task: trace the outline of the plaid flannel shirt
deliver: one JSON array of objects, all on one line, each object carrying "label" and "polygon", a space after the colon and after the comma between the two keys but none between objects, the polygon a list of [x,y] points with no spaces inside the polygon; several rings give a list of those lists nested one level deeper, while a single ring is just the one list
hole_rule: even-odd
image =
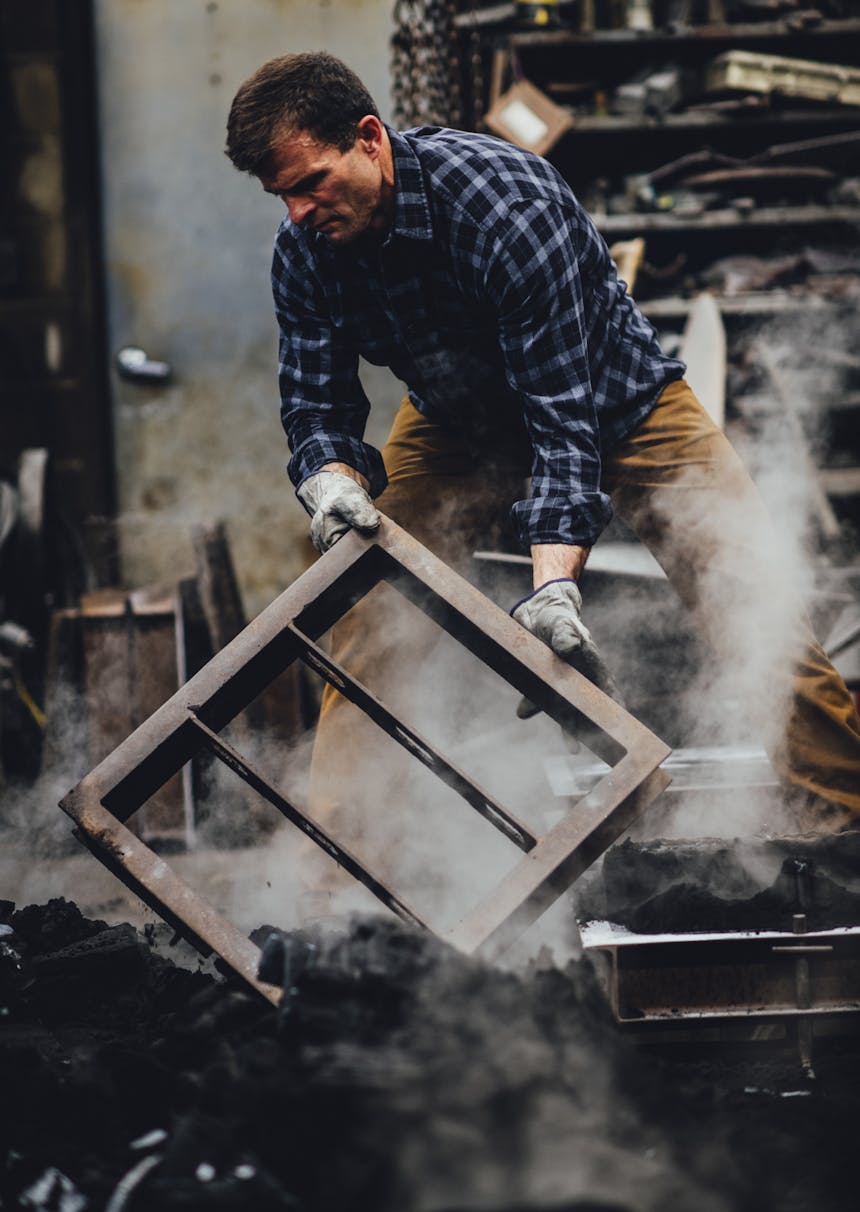
[{"label": "plaid flannel shirt", "polygon": [[605,242],[556,170],[545,160],[492,137],[426,126],[400,134],[389,129],[394,161],[396,195],[393,227],[384,242],[365,237],[340,248],[284,219],[276,239],[271,277],[280,332],[279,376],[283,421],[292,453],[288,471],[296,487],[327,462],[342,461],[364,474],[375,497],[387,484],[381,454],[362,440],[369,404],[358,377],[358,356],[389,368],[405,382],[415,408],[440,423],[457,428],[475,449],[488,448],[514,415],[523,419],[531,448],[530,497],[512,504],[514,519],[523,544],[555,542],[591,545],[612,515],[608,498],[600,487],[601,450],[608,451],[644,421],[665,385],[683,374],[684,364],[663,355],[655,336],[618,279]]}]

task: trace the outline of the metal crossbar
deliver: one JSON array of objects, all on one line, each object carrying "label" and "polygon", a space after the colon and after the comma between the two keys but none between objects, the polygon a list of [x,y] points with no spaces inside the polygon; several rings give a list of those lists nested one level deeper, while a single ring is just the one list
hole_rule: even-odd
[{"label": "metal crossbar", "polygon": [[424,738],[399,720],[371,692],[328,656],[325,652],[295,629],[291,628],[303,650],[303,659],[341,693],[362,710],[387,733],[461,796],[482,816],[489,821],[523,851],[528,852],[535,846],[537,840],[521,822],[453,765]]},{"label": "metal crossbar", "polygon": [[[671,752],[664,743],[391,521],[386,518],[372,538],[350,532],[237,636],[61,801],[61,807],[76,823],[78,836],[120,879],[200,950],[217,952],[229,966],[275,1003],[280,991],[256,979],[259,950],[173,872],[163,857],[151,852],[124,824],[168,779],[205,747],[330,855],[395,914],[419,927],[433,928],[346,848],[288,799],[218,733],[295,660],[304,660],[522,851],[520,863],[445,937],[462,951],[496,955],[535,920],[601,854],[670,781],[659,765]],[[585,722],[591,727],[589,745],[611,768],[553,829],[539,838],[322,650],[316,641],[361,598],[382,581],[389,583],[540,709],[564,726]]]}]

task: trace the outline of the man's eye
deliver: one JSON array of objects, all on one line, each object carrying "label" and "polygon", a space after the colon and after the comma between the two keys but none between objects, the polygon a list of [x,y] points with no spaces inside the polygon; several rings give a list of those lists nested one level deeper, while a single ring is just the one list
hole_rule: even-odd
[{"label": "man's eye", "polygon": [[302,197],[313,192],[317,187],[323,183],[326,173],[320,173],[299,182],[280,193],[279,196],[284,202],[291,198]]}]

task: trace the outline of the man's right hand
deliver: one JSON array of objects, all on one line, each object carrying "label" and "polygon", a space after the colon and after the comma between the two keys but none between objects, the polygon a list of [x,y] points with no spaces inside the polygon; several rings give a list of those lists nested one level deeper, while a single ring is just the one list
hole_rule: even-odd
[{"label": "man's right hand", "polygon": [[366,482],[352,468],[334,469],[344,465],[333,465],[309,476],[297,489],[297,496],[311,517],[311,538],[318,551],[324,553],[351,528],[364,532],[372,532],[379,527],[380,517],[366,489]]}]

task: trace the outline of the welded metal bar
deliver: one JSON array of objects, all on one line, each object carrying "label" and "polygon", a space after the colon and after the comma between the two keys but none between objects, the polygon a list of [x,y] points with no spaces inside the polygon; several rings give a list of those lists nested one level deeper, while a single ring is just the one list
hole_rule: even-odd
[{"label": "welded metal bar", "polygon": [[215,952],[234,971],[274,1005],[279,1005],[281,990],[256,978],[261,949],[224,918],[173,871],[164,858],[154,853],[124,825],[118,821],[99,803],[81,792],[79,787],[63,801],[63,808],[77,824],[80,837],[97,857],[134,893],[166,920],[202,953]]},{"label": "welded metal bar", "polygon": [[303,649],[303,658],[307,664],[350,701],[356,705],[386,733],[468,802],[476,811],[523,851],[530,852],[538,841],[527,827],[464,773],[447,760],[428,740],[400,720],[361,683],[306,636],[290,625],[289,629]]},{"label": "welded metal bar", "polygon": [[[388,557],[380,574],[506,681],[557,722],[564,724],[572,714],[583,715],[605,734],[606,747],[611,753],[598,753],[612,764],[627,754],[633,762],[626,768],[643,779],[670,755],[671,749],[627,711],[564,661],[406,532],[385,519],[376,538]],[[295,624],[304,631],[301,618]],[[340,543],[356,536],[354,531]]]},{"label": "welded metal bar", "polygon": [[298,656],[294,637],[284,630],[292,621],[303,634],[318,638],[379,580],[407,572],[409,583],[396,584],[404,593],[409,587],[414,601],[542,710],[560,722],[573,711],[585,714],[607,733],[612,762],[629,749],[642,758],[643,770],[664,760],[670,750],[622,708],[600,692],[422,546],[386,519],[371,539],[351,531],[277,599],[83,780],[119,819],[126,819],[192,756],[196,738],[183,733],[189,707],[195,707],[212,729],[222,728]]},{"label": "welded metal bar", "polygon": [[192,722],[210,751],[277,809],[394,913],[403,920],[424,929],[429,929],[426,923],[381,881],[376,878],[351,852],[337,842],[321,827],[287,799],[241,754],[197,717],[192,714]]},{"label": "welded metal bar", "polygon": [[565,892],[579,875],[626,829],[639,814],[668,784],[670,777],[658,769],[642,780],[633,758],[625,758],[561,820],[491,893],[446,936],[451,944],[468,954],[477,951],[491,959],[502,952]]},{"label": "welded metal bar", "polygon": [[[812,1005],[812,984],[809,954],[813,951],[814,945],[806,941],[795,953],[795,985],[796,1001],[799,1009],[809,1009]],[[808,1078],[814,1078],[813,1057],[813,1021],[807,1014],[796,1019],[796,1036],[799,1058]],[[799,906],[805,910],[809,901],[811,878],[811,867],[809,863],[794,860],[794,864]],[[805,911],[792,915],[793,932],[798,936],[808,934],[808,917]],[[826,948],[832,953],[832,944],[825,944]],[[771,953],[777,953],[780,949],[774,946]]]},{"label": "welded metal bar", "polygon": [[827,656],[831,660],[842,654],[846,650],[852,646],[856,641],[860,640],[860,621],[857,621],[843,634],[834,641],[830,643],[827,649]]},{"label": "welded metal bar", "polygon": [[393,528],[390,535],[386,534],[385,550],[391,558],[383,578],[534,704],[564,726],[575,728],[582,723],[592,726],[588,746],[611,766],[632,748],[646,760],[653,746],[663,751],[658,762],[668,756],[669,749],[620,706],[487,599],[482,594],[399,528]]}]

